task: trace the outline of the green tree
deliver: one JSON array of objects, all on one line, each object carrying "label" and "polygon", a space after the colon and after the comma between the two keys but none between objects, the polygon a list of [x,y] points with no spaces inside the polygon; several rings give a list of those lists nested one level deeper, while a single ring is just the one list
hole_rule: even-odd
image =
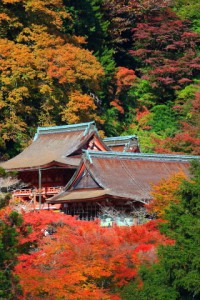
[{"label": "green tree", "polygon": [[22,224],[22,218],[17,212],[13,212],[8,216],[9,222],[7,222],[4,220],[0,220],[0,299],[5,300],[17,299],[17,296],[20,292],[20,288],[18,284],[17,278],[12,274],[13,269],[17,262],[17,257],[19,249],[18,237],[18,233],[16,228]]},{"label": "green tree", "polygon": [[140,270],[140,274],[143,285],[138,286],[134,283],[125,288],[122,294],[122,298],[127,300],[130,299],[146,300],[148,299],[161,300],[165,299],[170,300],[180,300],[199,299],[200,295],[200,234],[199,236],[200,228],[200,163],[196,162],[192,167],[192,171],[193,177],[189,180],[184,181],[178,193],[180,197],[180,204],[171,204],[171,205],[165,216],[167,222],[164,222],[161,226],[160,231],[175,241],[173,245],[169,245],[160,247],[158,252],[159,262],[151,267],[144,267]]},{"label": "green tree", "polygon": [[197,32],[200,33],[200,2],[195,0],[174,0],[174,7],[173,7],[177,14],[178,15],[183,19],[188,19],[191,21],[192,29]]},{"label": "green tree", "polygon": [[169,136],[173,134],[176,131],[177,127],[177,120],[176,115],[172,108],[168,106],[163,104],[164,105],[157,105],[151,109],[152,116],[148,123],[151,127],[152,128],[150,129],[159,134]]}]

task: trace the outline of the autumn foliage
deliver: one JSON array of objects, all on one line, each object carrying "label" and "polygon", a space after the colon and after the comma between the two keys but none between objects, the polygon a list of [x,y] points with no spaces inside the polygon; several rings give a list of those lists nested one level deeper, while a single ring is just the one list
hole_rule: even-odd
[{"label": "autumn foliage", "polygon": [[[73,217],[54,212],[40,211],[41,212],[23,213],[23,223],[17,227],[19,246],[21,253],[18,257],[19,261],[14,270],[14,274],[18,276],[19,282],[21,286],[23,295],[19,295],[19,299],[110,299],[121,299],[115,291],[116,288],[125,285],[131,280],[137,277],[139,266],[143,263],[151,265],[156,259],[157,256],[156,247],[161,244],[169,244],[174,243],[160,234],[157,228],[157,222],[152,221],[144,225],[128,227],[122,227],[102,228],[97,221],[78,221]],[[4,210],[4,221],[8,224],[12,220],[9,216],[9,212]],[[49,234],[45,234],[46,229]]]},{"label": "autumn foliage", "polygon": [[157,152],[169,152],[190,153],[196,155],[200,154],[200,136],[199,138],[200,122],[199,114],[200,108],[200,89],[199,85],[194,86],[194,98],[190,99],[188,96],[186,100],[184,98],[180,103],[180,98],[178,105],[175,106],[174,109],[179,111],[180,115],[183,115],[182,119],[180,122],[180,128],[178,132],[172,137],[167,138],[162,141],[158,141],[156,148]]},{"label": "autumn foliage", "polygon": [[[153,87],[165,91],[167,96],[169,92],[172,93],[171,89],[174,90],[179,89],[186,84],[191,82],[191,79],[193,75],[200,67],[199,57],[197,55],[197,48],[199,37],[197,33],[191,32],[186,22],[179,19],[177,17],[171,10],[167,9],[163,11],[156,11],[151,13],[145,17],[143,22],[138,22],[137,26],[133,29],[133,33],[135,41],[135,46],[136,50],[131,51],[132,54],[140,59],[143,66],[146,65],[150,68],[147,76],[144,68],[142,72],[144,77],[149,79],[152,83]],[[190,64],[190,68],[186,67]]]},{"label": "autumn foliage", "polygon": [[153,199],[150,203],[146,205],[147,210],[152,214],[156,215],[157,217],[164,218],[165,216],[166,209],[168,209],[171,203],[175,204],[179,203],[179,198],[176,192],[180,187],[180,186],[184,179],[186,179],[186,174],[182,172],[178,172],[171,176],[167,179],[162,179],[159,183],[159,184],[153,186],[152,189],[151,196],[152,194]]},{"label": "autumn foliage", "polygon": [[85,122],[89,119],[91,120],[95,120],[94,119],[100,123],[103,123],[103,121],[100,117],[99,118],[95,112],[95,110],[97,107],[95,103],[94,102],[94,98],[90,95],[80,93],[78,90],[74,90],[69,96],[69,101],[67,107],[63,110],[62,115],[62,119],[66,121],[70,124],[77,123]]},{"label": "autumn foliage", "polygon": [[[64,7],[62,0],[46,1],[25,1],[21,0],[13,1],[2,1],[0,8],[2,12],[0,16],[1,27],[0,36],[0,84],[1,88],[0,95],[0,107],[1,119],[0,124],[1,136],[0,147],[6,147],[15,144],[16,148],[24,146],[29,140],[33,130],[39,125],[54,125],[63,121],[69,123],[96,119],[96,121],[100,120],[95,112],[96,108],[93,98],[90,98],[90,91],[94,92],[99,89],[99,82],[104,73],[103,68],[92,53],[84,47],[85,43],[84,37],[65,34],[63,30],[63,21],[71,23],[71,17]],[[82,104],[73,102],[73,108],[69,103],[74,93],[78,93],[82,99]],[[78,112],[82,109],[82,105],[90,108],[91,113],[86,116],[81,117]],[[74,114],[72,120],[68,121],[69,118],[64,116],[67,108],[68,114]]]},{"label": "autumn foliage", "polygon": [[[198,85],[200,64],[199,55],[199,32],[198,4],[193,1],[166,1],[144,0],[140,1],[100,0],[65,1],[59,0],[47,1],[3,0],[0,5],[0,153],[4,160],[19,153],[29,142],[38,126],[51,126],[95,120],[100,130],[104,131],[105,136],[137,134],[141,136],[141,151],[168,152],[175,152],[199,154],[199,124],[196,117],[192,118],[194,110],[191,105],[186,115],[176,109],[180,92],[184,92],[185,88]],[[155,124],[163,123],[164,111],[154,119],[156,109],[160,110],[159,105],[166,105],[171,116],[163,127]],[[138,117],[145,106],[148,112],[138,123]],[[191,102],[197,100],[193,94]]]}]

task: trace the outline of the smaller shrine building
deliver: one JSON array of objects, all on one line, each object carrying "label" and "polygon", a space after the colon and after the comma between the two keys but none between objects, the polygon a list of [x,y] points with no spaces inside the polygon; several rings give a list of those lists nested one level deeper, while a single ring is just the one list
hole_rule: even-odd
[{"label": "smaller shrine building", "polygon": [[131,135],[129,136],[123,136],[104,138],[103,141],[110,149],[111,151],[122,152],[127,152],[140,153],[140,149],[138,139],[136,135]]}]

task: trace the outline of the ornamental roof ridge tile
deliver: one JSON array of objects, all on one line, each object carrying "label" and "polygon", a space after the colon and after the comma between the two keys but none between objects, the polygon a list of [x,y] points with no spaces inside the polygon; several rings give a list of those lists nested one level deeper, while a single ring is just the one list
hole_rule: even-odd
[{"label": "ornamental roof ridge tile", "polygon": [[166,161],[164,160],[171,161],[189,161],[195,159],[200,159],[200,156],[194,155],[185,155],[169,154],[165,154],[145,153],[138,153],[122,152],[118,152],[110,151],[106,152],[102,151],[102,152],[97,151],[83,150],[83,155],[91,164],[92,162],[92,158],[94,157],[111,158],[115,158],[126,159],[124,158],[131,159],[138,159],[147,160],[145,159],[152,160],[159,160]]},{"label": "ornamental roof ridge tile", "polygon": [[137,135],[131,135],[127,136],[122,136],[108,137],[103,139],[103,141],[108,142],[116,141],[120,140],[122,141],[132,139],[138,139]]},{"label": "ornamental roof ridge tile", "polygon": [[39,136],[39,135],[44,134],[58,133],[70,131],[85,130],[84,132],[84,136],[87,134],[92,126],[93,124],[93,129],[97,130],[95,123],[95,121],[91,121],[91,122],[82,123],[65,125],[57,126],[56,126],[38,127],[35,135],[33,140],[35,141]]}]

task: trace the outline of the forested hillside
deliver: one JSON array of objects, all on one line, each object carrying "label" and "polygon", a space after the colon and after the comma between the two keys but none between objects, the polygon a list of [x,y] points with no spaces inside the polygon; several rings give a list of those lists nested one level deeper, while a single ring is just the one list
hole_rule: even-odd
[{"label": "forested hillside", "polygon": [[99,129],[106,136],[138,134],[143,152],[171,152],[200,154],[199,120],[200,100],[199,70],[200,66],[199,45],[200,39],[200,4],[194,0],[165,0],[161,1],[149,0],[72,0],[1,0],[0,5],[0,155],[5,158],[14,156],[28,144],[38,126],[59,125],[95,120]]},{"label": "forested hillside", "polygon": [[61,213],[44,210],[28,212],[23,210],[20,213],[20,200],[0,199],[0,300],[31,300],[35,299],[56,300],[161,300],[200,300],[200,266],[199,253],[200,203],[199,199],[200,181],[200,163],[194,163],[191,170],[191,179],[188,180],[180,173],[162,181],[152,189],[153,202],[146,205],[149,212],[156,218],[142,225],[125,226],[101,227],[98,219],[94,221],[78,220],[74,217]]}]

